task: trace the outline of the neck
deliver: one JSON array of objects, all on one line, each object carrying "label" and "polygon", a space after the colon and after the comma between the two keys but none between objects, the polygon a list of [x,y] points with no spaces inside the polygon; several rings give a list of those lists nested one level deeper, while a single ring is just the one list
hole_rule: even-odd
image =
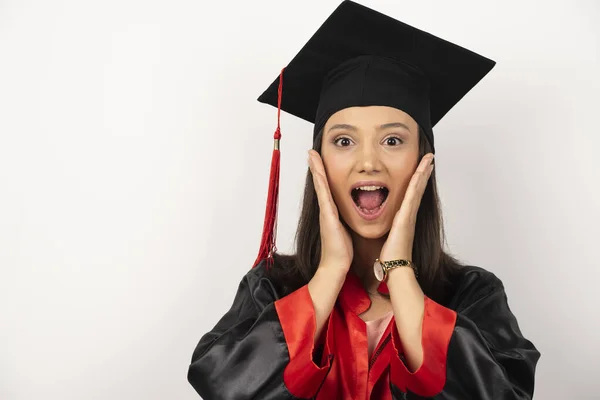
[{"label": "neck", "polygon": [[379,285],[379,281],[375,277],[373,270],[373,265],[376,259],[379,258],[382,248],[388,235],[387,234],[380,238],[376,239],[370,239],[362,237],[352,231],[352,237],[354,253],[351,269],[359,278],[362,282],[364,289],[371,295],[378,295],[377,289]]}]

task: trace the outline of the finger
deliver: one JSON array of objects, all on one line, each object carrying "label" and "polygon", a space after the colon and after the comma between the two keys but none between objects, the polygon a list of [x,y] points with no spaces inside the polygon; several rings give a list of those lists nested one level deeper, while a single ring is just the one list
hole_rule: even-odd
[{"label": "finger", "polygon": [[319,205],[321,217],[322,218],[330,219],[330,223],[336,220],[340,217],[339,216],[337,208],[331,197],[331,195],[328,189],[328,185],[326,177],[318,173],[316,171],[314,175],[317,182],[316,190],[318,188],[317,194]]},{"label": "finger", "polygon": [[325,215],[330,215],[338,219],[338,211],[332,198],[325,171],[320,156],[315,152],[311,150],[309,153],[309,165],[313,176],[313,180],[321,212]]},{"label": "finger", "polygon": [[413,175],[409,184],[405,198],[408,202],[409,206],[408,209],[416,213],[429,178],[432,171],[432,154],[429,154],[424,157]]},{"label": "finger", "polygon": [[330,215],[338,219],[338,211],[334,201],[333,200],[330,188],[328,182],[326,173],[321,159],[318,153],[314,152],[312,155],[313,169],[316,169],[316,172],[315,172],[320,190],[318,196],[320,192],[320,205],[321,209],[326,215]]},{"label": "finger", "polygon": [[312,150],[309,150],[309,157],[312,162],[313,166],[313,169],[317,172],[325,176],[326,176],[326,174],[322,159],[319,153],[314,150],[310,149]]},{"label": "finger", "polygon": [[415,220],[422,197],[433,169],[433,165],[431,163],[433,154],[430,153],[423,157],[423,158],[412,177],[407,188],[399,213],[398,223],[407,222],[411,222]]},{"label": "finger", "polygon": [[433,154],[429,154],[424,156],[422,161],[419,166],[420,172],[413,188],[413,199],[417,204],[417,209],[422,197],[430,177],[433,170]]}]

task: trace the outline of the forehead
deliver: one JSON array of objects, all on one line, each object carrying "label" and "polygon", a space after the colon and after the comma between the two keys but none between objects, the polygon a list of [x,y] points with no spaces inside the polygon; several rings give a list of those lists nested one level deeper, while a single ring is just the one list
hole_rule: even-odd
[{"label": "forehead", "polygon": [[410,115],[403,111],[396,108],[385,106],[363,106],[359,107],[349,107],[336,112],[329,118],[325,126],[325,130],[336,124],[346,124],[354,126],[359,129],[371,129],[384,124],[397,123],[402,123],[408,126],[411,132],[417,133],[417,123]]}]

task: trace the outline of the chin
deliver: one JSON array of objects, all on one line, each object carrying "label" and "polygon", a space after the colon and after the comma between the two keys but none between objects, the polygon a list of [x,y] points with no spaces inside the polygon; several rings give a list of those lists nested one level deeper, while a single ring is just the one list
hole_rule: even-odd
[{"label": "chin", "polygon": [[392,221],[383,220],[367,222],[359,218],[344,218],[344,221],[351,221],[345,225],[355,234],[363,238],[368,239],[379,239],[387,235],[391,229],[391,225]]},{"label": "chin", "polygon": [[365,239],[379,239],[385,236],[389,231],[389,229],[381,229],[377,227],[360,227],[357,229],[353,229],[355,234]]}]

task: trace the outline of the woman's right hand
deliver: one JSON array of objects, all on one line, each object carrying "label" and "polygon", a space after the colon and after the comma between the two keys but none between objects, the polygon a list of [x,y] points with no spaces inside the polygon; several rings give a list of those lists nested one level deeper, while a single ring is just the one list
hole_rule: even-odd
[{"label": "woman's right hand", "polygon": [[314,275],[308,284],[308,290],[312,299],[315,312],[316,328],[314,334],[314,341],[317,342],[331,313],[351,265],[353,257],[353,247],[350,234],[340,220],[338,211],[331,194],[324,166],[320,156],[315,150],[309,150],[309,166],[312,174],[314,186],[318,198],[321,247],[321,252],[319,265]]},{"label": "woman's right hand", "polygon": [[338,210],[333,200],[329,186],[323,162],[318,152],[310,149],[308,158],[310,170],[312,174],[314,186],[318,197],[321,245],[321,255],[319,268],[328,268],[339,269],[347,274],[353,259],[353,247],[351,237],[347,229],[340,220]]}]

